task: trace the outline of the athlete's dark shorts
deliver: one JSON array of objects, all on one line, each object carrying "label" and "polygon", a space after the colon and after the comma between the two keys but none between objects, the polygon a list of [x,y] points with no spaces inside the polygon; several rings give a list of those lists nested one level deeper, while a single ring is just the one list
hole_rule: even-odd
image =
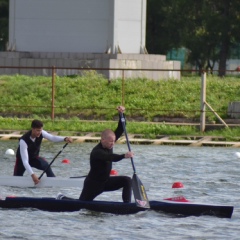
[{"label": "athlete's dark shorts", "polygon": [[[47,170],[46,173],[47,177],[55,177],[54,173],[52,171],[51,167],[47,168],[49,164],[48,163],[45,159],[45,158],[39,156],[35,158],[30,160],[29,162],[30,166],[40,170]],[[15,167],[14,166],[14,171],[13,175],[16,176],[23,176],[24,173],[26,169],[25,168],[21,159],[16,158]]]},{"label": "athlete's dark shorts", "polygon": [[117,190],[121,188],[123,188],[122,192],[122,196],[123,202],[127,203],[131,202],[132,188],[132,181],[130,177],[126,176],[110,176],[108,180],[105,182],[101,182],[92,180],[87,177],[84,182],[84,186],[81,194],[79,198],[80,200],[87,201],[91,201],[100,194],[104,192]]}]

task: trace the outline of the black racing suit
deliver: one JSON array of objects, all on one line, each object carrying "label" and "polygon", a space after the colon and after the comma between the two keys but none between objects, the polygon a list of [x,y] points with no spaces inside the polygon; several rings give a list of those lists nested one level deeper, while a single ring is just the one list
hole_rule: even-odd
[{"label": "black racing suit", "polygon": [[[79,198],[81,200],[87,201],[91,201],[100,194],[105,191],[114,191],[123,188],[122,192],[122,196],[123,202],[131,202],[132,189],[131,186],[131,178],[127,176],[110,176],[110,172],[112,168],[112,162],[117,162],[123,159],[125,154],[121,154],[121,155],[113,153],[113,149],[109,149],[103,148],[101,142],[95,146],[92,151],[90,155],[90,170],[85,180],[82,192]],[[119,119],[118,126],[114,133],[115,133],[116,137],[116,141],[122,134],[124,130],[122,126],[121,119]]]}]

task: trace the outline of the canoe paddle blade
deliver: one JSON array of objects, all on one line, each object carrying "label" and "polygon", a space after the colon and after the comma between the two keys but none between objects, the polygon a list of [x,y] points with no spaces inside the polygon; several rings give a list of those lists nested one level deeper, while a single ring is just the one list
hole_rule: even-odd
[{"label": "canoe paddle blade", "polygon": [[150,208],[149,200],[148,200],[146,192],[144,187],[141,181],[138,177],[136,173],[134,173],[132,179],[132,187],[135,200],[137,206],[143,208]]}]

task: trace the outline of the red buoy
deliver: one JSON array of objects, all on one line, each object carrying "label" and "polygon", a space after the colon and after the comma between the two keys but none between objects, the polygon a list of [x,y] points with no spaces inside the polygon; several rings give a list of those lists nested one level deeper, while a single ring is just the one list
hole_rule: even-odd
[{"label": "red buoy", "polygon": [[166,198],[164,200],[172,201],[181,202],[188,202],[190,201],[185,198],[186,197],[180,196],[176,196],[178,197]]},{"label": "red buoy", "polygon": [[239,72],[240,70],[240,66],[238,66],[235,70]]},{"label": "red buoy", "polygon": [[174,184],[173,182],[172,188],[182,188],[185,186],[180,182],[175,182]]},{"label": "red buoy", "polygon": [[110,172],[110,175],[114,176],[118,175],[118,172],[116,170],[112,169]]},{"label": "red buoy", "polygon": [[69,164],[71,162],[67,159],[63,159],[62,162],[62,163]]},{"label": "red buoy", "polygon": [[16,196],[14,195],[11,195],[7,196],[7,198],[16,198]]}]

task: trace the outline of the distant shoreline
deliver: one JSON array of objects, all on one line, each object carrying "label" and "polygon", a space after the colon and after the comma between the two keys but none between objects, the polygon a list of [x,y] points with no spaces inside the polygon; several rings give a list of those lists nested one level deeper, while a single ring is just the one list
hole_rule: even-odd
[{"label": "distant shoreline", "polygon": [[[164,135],[158,137],[160,138],[152,139],[142,138],[140,134],[129,134],[129,140],[131,144],[146,145],[165,145],[178,146],[201,147],[207,146],[210,147],[232,147],[236,148],[240,147],[240,141],[226,141],[224,137],[218,136],[174,136],[174,140],[169,136]],[[78,136],[71,136],[74,143],[95,142],[100,142],[100,136],[99,132],[94,132],[92,133],[88,133],[84,135]],[[0,141],[17,140],[22,136],[21,131],[9,131],[7,134],[6,131],[0,131]],[[124,136],[117,141],[118,144],[123,144],[127,142]]]}]

